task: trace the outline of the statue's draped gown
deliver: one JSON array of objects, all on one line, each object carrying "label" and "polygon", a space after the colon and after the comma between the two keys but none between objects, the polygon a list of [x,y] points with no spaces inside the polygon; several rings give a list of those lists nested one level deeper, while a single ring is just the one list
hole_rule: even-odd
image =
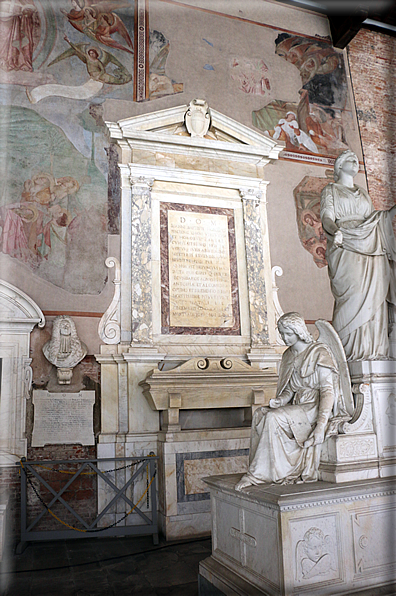
[{"label": "statue's draped gown", "polygon": [[332,292],[335,300],[333,319],[333,325],[341,338],[348,360],[381,359],[389,356],[388,323],[388,302],[396,306],[396,244],[392,224],[392,217],[388,211],[375,211],[368,193],[356,185],[352,189],[337,183],[331,183],[322,190],[321,205],[321,214],[322,222],[326,216],[336,223],[343,235],[343,242],[340,248],[333,243],[334,236],[326,234],[328,239],[326,255]]},{"label": "statue's draped gown", "polygon": [[337,366],[329,350],[325,345],[312,341],[302,353],[298,354],[291,348],[287,349],[283,355],[279,373],[277,397],[287,404],[275,409],[263,407],[256,411],[253,419],[250,452],[250,465],[246,476],[252,484],[292,482],[298,479],[305,481],[313,481],[317,479],[318,456],[321,450],[314,447],[302,448],[314,428],[319,416],[324,415],[329,420],[334,415],[347,413],[340,410],[341,397],[338,392],[338,378]]}]

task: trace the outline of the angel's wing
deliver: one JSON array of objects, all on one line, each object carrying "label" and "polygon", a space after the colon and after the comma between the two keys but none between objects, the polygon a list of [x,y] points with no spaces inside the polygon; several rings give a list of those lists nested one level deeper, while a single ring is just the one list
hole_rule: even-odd
[{"label": "angel's wing", "polygon": [[67,58],[69,58],[75,55],[76,55],[76,53],[74,49],[70,47],[71,48],[69,48],[57,57],[51,62],[47,65],[49,67]]},{"label": "angel's wing", "polygon": [[324,320],[318,319],[315,324],[319,332],[318,341],[329,346],[335,358],[339,368],[342,399],[347,413],[352,416],[355,408],[352,393],[352,389],[350,376],[345,354],[341,341],[331,324]]}]

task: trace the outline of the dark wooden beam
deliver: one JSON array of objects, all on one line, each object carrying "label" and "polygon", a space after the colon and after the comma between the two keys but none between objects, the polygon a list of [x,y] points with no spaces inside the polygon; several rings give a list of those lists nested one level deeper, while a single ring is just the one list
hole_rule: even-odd
[{"label": "dark wooden beam", "polygon": [[362,8],[358,8],[351,14],[341,14],[337,15],[333,14],[329,14],[328,16],[333,44],[333,46],[340,49],[344,49],[348,44],[356,35],[360,29],[363,23],[368,17],[368,10]]}]

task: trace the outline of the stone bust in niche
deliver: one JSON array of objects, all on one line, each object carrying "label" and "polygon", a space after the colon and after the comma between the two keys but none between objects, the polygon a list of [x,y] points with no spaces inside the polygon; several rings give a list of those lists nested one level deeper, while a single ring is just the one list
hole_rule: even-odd
[{"label": "stone bust in niche", "polygon": [[54,319],[51,340],[46,343],[43,347],[43,352],[48,361],[57,368],[57,376],[59,384],[70,384],[72,379],[73,369],[87,354],[87,347],[78,337],[74,321],[68,315],[60,315]]}]

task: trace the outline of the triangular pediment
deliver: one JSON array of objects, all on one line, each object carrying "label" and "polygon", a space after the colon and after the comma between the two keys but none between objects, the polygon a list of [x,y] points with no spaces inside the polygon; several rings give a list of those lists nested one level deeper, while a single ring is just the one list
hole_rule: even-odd
[{"label": "triangular pediment", "polygon": [[229,117],[209,107],[210,119],[210,127],[204,136],[191,136],[187,129],[185,116],[190,106],[183,105],[121,120],[116,123],[112,122],[106,122],[112,138],[129,142],[132,146],[132,141],[140,143],[146,142],[165,143],[168,147],[173,146],[210,149],[227,152],[234,151],[246,154],[250,153],[270,159],[277,159],[280,152],[284,149],[284,145],[264,135],[259,133]]}]

